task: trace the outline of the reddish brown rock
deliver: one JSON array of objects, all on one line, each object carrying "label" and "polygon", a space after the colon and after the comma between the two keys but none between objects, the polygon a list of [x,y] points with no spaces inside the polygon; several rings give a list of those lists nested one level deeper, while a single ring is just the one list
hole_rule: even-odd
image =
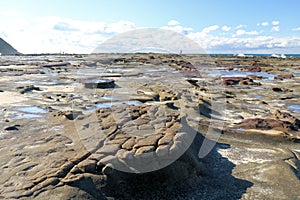
[{"label": "reddish brown rock", "polygon": [[281,80],[288,79],[292,79],[294,77],[293,74],[288,74],[286,75],[279,75],[274,78],[277,80]]},{"label": "reddish brown rock", "polygon": [[239,85],[237,84],[244,85],[260,85],[260,83],[256,82],[253,81],[253,79],[242,77],[222,77],[221,82],[221,83],[226,86],[235,85]]},{"label": "reddish brown rock", "polygon": [[248,78],[238,77],[222,77],[221,82],[222,80],[222,84],[227,86],[232,85],[238,85],[242,80],[246,80]]},{"label": "reddish brown rock", "polygon": [[244,70],[250,72],[261,72],[261,68],[259,66],[255,65],[253,66],[245,67]]},{"label": "reddish brown rock", "polygon": [[274,116],[278,119],[279,119],[290,122],[291,123],[298,129],[300,129],[300,120],[294,116],[287,112],[282,112],[278,110],[277,109],[274,113]]},{"label": "reddish brown rock", "polygon": [[250,79],[256,80],[260,80],[263,79],[263,76],[253,75],[254,74],[246,76]]},{"label": "reddish brown rock", "polygon": [[266,118],[268,119],[256,118],[249,118],[251,119],[246,119],[240,123],[238,125],[239,128],[251,129],[270,130],[288,131],[296,131],[298,130],[291,122],[274,119]]}]

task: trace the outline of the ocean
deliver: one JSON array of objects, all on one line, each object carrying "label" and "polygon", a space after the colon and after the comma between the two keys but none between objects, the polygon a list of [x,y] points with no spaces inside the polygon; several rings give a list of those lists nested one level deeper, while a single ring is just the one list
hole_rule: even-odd
[{"label": "ocean", "polygon": [[[290,58],[296,57],[294,58],[300,58],[300,54],[241,54],[247,57],[269,57],[274,56],[274,57],[276,56],[281,57],[283,55]],[[237,54],[208,54],[211,56],[224,56],[233,57],[239,55]]]}]

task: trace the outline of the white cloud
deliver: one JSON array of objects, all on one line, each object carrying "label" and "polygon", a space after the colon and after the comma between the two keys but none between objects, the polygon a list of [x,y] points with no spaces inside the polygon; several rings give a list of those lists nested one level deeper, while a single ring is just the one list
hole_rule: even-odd
[{"label": "white cloud", "polygon": [[87,53],[91,52],[102,42],[116,34],[136,29],[134,22],[124,21],[120,21],[108,24],[103,22],[97,22],[83,21],[57,17],[53,16],[48,17],[45,17],[33,19],[16,19],[0,20],[1,25],[0,30],[1,36],[5,36],[4,39],[6,40],[19,51],[23,53],[57,53],[61,51],[72,53]]},{"label": "white cloud", "polygon": [[247,28],[247,25],[242,24],[237,26],[236,25],[235,29]]},{"label": "white cloud", "polygon": [[223,26],[220,28],[224,31],[226,31],[226,32],[231,30],[231,27],[227,26]]},{"label": "white cloud", "polygon": [[264,53],[269,53],[275,50],[278,52],[285,53],[290,52],[294,52],[293,49],[299,49],[300,41],[300,37],[289,37],[277,38],[269,36],[261,36],[241,38],[235,37],[231,38],[227,37],[222,37],[209,35],[209,37],[202,35],[198,33],[191,33],[188,37],[199,43],[201,47],[205,49],[209,52],[232,53],[236,52],[237,53],[243,52]]},{"label": "white cloud", "polygon": [[[70,53],[90,53],[101,43],[106,40],[119,33],[137,29],[135,23],[128,21],[120,21],[112,23],[107,23],[100,21],[90,21],[76,20],[51,16],[33,19],[9,17],[0,17],[0,36],[22,53],[56,53],[62,51]],[[258,30],[248,31],[244,28],[237,29],[233,27],[223,26],[221,27],[217,25],[209,26],[198,32],[193,31],[191,27],[185,27],[177,24],[163,27],[163,28],[175,31],[181,33],[197,42],[201,47],[207,51],[218,51],[222,53],[227,52],[249,52],[262,51],[269,52],[274,49],[278,49],[286,53],[286,51],[295,52],[300,50],[300,37],[275,37],[258,35],[262,32]],[[225,31],[234,30],[234,37],[226,37],[223,32],[217,32],[218,29]],[[272,25],[272,31],[279,31],[279,26]],[[292,30],[300,31],[300,27],[297,27]],[[246,25],[242,25],[239,27],[246,27]]]},{"label": "white cloud", "polygon": [[211,25],[213,26],[206,27],[201,31],[206,34],[207,34],[211,32],[212,31],[214,31],[220,28],[219,27],[218,25]]},{"label": "white cloud", "polygon": [[0,16],[11,17],[21,16],[20,15],[18,12],[14,11],[0,11]]},{"label": "white cloud", "polygon": [[275,26],[279,25],[280,22],[278,21],[272,21],[272,25]]},{"label": "white cloud", "polygon": [[271,28],[271,32],[276,32],[280,31],[280,27],[279,26],[275,26]]},{"label": "white cloud", "polygon": [[160,28],[170,30],[183,34],[184,35],[186,35],[193,30],[193,29],[189,27],[185,27],[181,26],[177,25],[179,26],[165,26]]},{"label": "white cloud", "polygon": [[180,24],[179,22],[175,20],[172,20],[168,22],[168,26],[164,26],[160,28],[170,30],[183,34],[184,35],[186,35],[192,31],[193,29],[189,27],[184,27],[178,24]]},{"label": "white cloud", "polygon": [[240,30],[237,30],[233,36],[233,37],[245,35],[258,35],[259,33],[259,32],[255,30],[251,31],[248,31],[248,32],[242,29],[238,29]]},{"label": "white cloud", "polygon": [[179,22],[175,20],[172,20],[168,22],[168,26],[175,26],[181,24]]},{"label": "white cloud", "polygon": [[262,21],[261,26],[265,26],[264,27],[269,25],[269,23],[267,22],[263,22]]},{"label": "white cloud", "polygon": [[136,27],[134,23],[133,22],[125,21],[120,21],[118,22],[106,25],[104,31],[104,32],[111,33],[120,33],[136,29]]}]

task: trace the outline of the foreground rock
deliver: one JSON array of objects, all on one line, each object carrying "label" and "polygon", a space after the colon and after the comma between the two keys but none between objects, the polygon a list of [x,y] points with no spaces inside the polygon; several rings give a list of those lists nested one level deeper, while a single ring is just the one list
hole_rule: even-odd
[{"label": "foreground rock", "polygon": [[[91,56],[37,56],[31,61],[25,56],[18,57],[14,60],[1,59],[0,104],[0,198],[9,199],[164,199],[271,199],[278,197],[284,199],[297,199],[299,195],[299,131],[300,125],[298,108],[300,91],[299,77],[297,71],[300,61],[295,58],[285,59],[283,64],[279,59],[265,58],[235,58],[222,57],[211,58],[199,55],[127,54],[115,56],[98,54]],[[114,87],[98,86],[97,80],[113,81]],[[292,78],[280,77],[275,79],[283,70],[285,74],[294,74]],[[80,80],[87,80],[93,87],[87,87]],[[215,75],[215,71],[223,72]],[[219,75],[226,72],[227,76]]]}]

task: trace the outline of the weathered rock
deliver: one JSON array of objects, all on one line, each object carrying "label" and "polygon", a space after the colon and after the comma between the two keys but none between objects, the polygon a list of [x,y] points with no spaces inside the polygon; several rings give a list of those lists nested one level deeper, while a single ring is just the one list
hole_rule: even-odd
[{"label": "weathered rock", "polygon": [[143,147],[139,147],[136,152],[136,155],[147,154],[145,153],[154,152],[155,151],[155,147],[153,146],[141,146]]},{"label": "weathered rock", "polygon": [[161,134],[157,134],[155,135],[149,136],[145,138],[138,140],[136,144],[135,143],[134,148],[139,148],[144,146],[148,146],[153,145],[151,146],[156,146],[158,141],[162,136]]},{"label": "weathered rock", "polygon": [[115,85],[115,81],[111,79],[81,79],[77,81],[81,82],[86,88],[99,88],[103,89],[108,88],[113,88],[117,85]]},{"label": "weathered rock", "polygon": [[79,163],[77,166],[82,172],[89,173],[94,173],[95,175],[96,171],[96,162],[97,161],[88,159],[86,160],[85,160]]},{"label": "weathered rock", "polygon": [[238,77],[222,77],[221,82],[223,85],[228,86],[241,84],[242,85],[260,85],[260,83],[256,82],[255,82],[251,79],[250,78]]},{"label": "weathered rock", "polygon": [[296,131],[298,130],[291,122],[272,119],[250,118],[252,119],[246,119],[242,121],[242,122],[238,124],[238,127],[248,129],[254,129],[269,130],[274,129],[272,130],[289,131]]},{"label": "weathered rock", "polygon": [[40,88],[33,85],[31,85],[27,86],[18,87],[16,88],[21,91],[19,92],[22,94],[24,94],[28,92],[37,91],[41,91],[41,89]]},{"label": "weathered rock", "polygon": [[[297,109],[288,112],[283,110],[290,109],[290,105],[298,104],[297,99],[300,93],[298,81],[300,60],[296,58],[288,58],[283,61],[271,58],[229,57],[224,56],[207,58],[199,55],[137,54],[111,55],[62,55],[58,57],[45,55],[36,57],[32,60],[3,58],[1,62],[1,79],[0,104],[0,123],[3,128],[0,137],[0,169],[1,173],[0,188],[0,198],[9,199],[103,199],[110,197],[118,199],[169,199],[183,198],[188,199],[252,199],[270,199],[270,194],[287,199],[297,199],[299,195],[299,167],[298,144],[300,136],[299,127],[299,114]],[[90,77],[92,72],[99,76],[104,68],[108,68],[105,75],[115,80],[119,87],[92,90],[84,87],[73,81],[84,79],[99,80]],[[260,88],[251,87],[260,84],[255,81],[263,78],[259,76],[235,77],[235,72],[248,71],[245,66],[255,66],[251,71],[261,71],[271,74],[293,74],[293,79],[284,79],[284,87],[280,81],[264,78]],[[240,85],[236,87],[221,87],[219,77],[205,77],[206,72],[213,70],[226,70],[231,67],[234,78],[222,84]],[[15,106],[36,106],[48,109],[41,118],[32,113],[20,113]],[[35,87],[39,87],[41,91],[19,95],[20,91],[27,88],[24,84],[34,80]],[[101,103],[112,101],[117,105],[106,108],[93,109]],[[15,124],[20,124],[19,130],[10,132],[3,130]],[[132,105],[126,100],[140,100],[142,105]],[[271,88],[280,88],[282,92],[274,93]],[[207,68],[201,74],[201,68]],[[285,137],[273,137],[280,134]],[[73,64],[66,64],[65,60]]]},{"label": "weathered rock", "polygon": [[251,72],[261,72],[261,68],[259,66],[255,65],[252,66],[244,68],[246,71]]},{"label": "weathered rock", "polygon": [[275,112],[273,113],[276,118],[279,119],[286,121],[287,121],[293,124],[296,129],[299,129],[300,127],[300,120],[294,116],[287,112],[283,112],[279,110],[275,110]]},{"label": "weathered rock", "polygon": [[171,144],[173,140],[175,134],[168,134],[164,135],[158,142],[158,145],[164,145]]},{"label": "weathered rock", "polygon": [[134,145],[136,144],[135,138],[131,138],[122,144],[122,148],[128,150],[132,150]]},{"label": "weathered rock", "polygon": [[274,78],[274,79],[278,80],[291,79],[294,77],[293,74],[289,74],[285,75],[279,75]]}]

